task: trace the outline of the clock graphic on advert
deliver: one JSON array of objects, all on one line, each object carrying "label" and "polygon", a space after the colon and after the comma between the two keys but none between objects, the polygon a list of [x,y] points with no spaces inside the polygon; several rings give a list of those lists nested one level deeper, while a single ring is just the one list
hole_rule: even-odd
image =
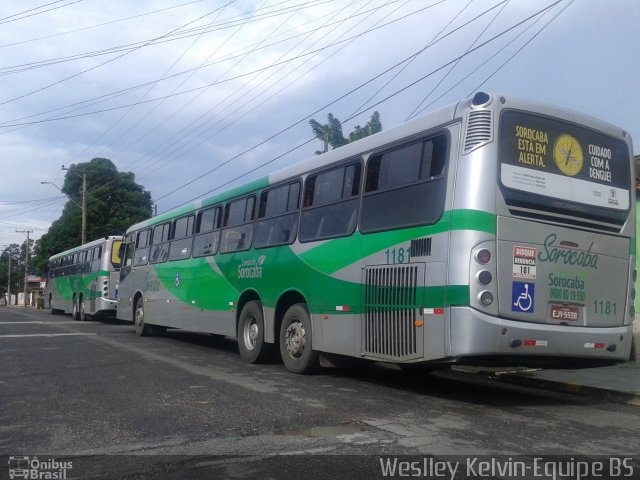
[{"label": "clock graphic on advert", "polygon": [[561,134],[554,143],[553,153],[554,159],[556,164],[563,174],[574,176],[580,172],[582,168],[584,159],[582,149],[578,141],[570,135],[566,134]]}]

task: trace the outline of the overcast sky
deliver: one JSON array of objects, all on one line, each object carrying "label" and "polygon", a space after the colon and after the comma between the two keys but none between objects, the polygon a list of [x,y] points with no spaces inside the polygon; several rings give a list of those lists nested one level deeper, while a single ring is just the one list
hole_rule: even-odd
[{"label": "overcast sky", "polygon": [[314,154],[322,145],[312,139],[308,118],[324,121],[329,111],[343,121],[345,133],[366,122],[373,111],[379,110],[384,128],[400,124],[412,116],[458,101],[479,89],[524,96],[582,111],[627,129],[640,146],[640,97],[637,86],[640,75],[640,1],[632,0],[139,0],[0,1],[0,247],[25,240],[16,230],[32,229],[36,239],[58,218],[67,199],[52,185],[41,185],[42,180],[61,186],[65,176],[60,167],[106,156],[122,171],[134,171],[137,181],[150,191],[160,213],[200,196],[249,172],[248,179]]}]

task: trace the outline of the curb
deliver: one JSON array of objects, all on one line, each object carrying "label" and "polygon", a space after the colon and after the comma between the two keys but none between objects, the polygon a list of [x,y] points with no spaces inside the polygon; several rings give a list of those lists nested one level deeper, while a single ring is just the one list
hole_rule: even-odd
[{"label": "curb", "polygon": [[640,407],[640,395],[598,387],[534,377],[532,373],[522,373],[516,374],[508,373],[488,377],[495,381],[516,385],[544,389],[562,393],[576,394],[602,400],[636,406]]},{"label": "curb", "polygon": [[560,393],[578,395],[590,398],[640,407],[640,393],[630,393],[601,387],[591,386],[559,380],[551,380],[535,376],[542,370],[522,368],[513,368],[507,369],[495,368],[453,367],[451,373],[459,378],[463,378],[477,381],[481,379],[485,381],[507,384],[523,387],[552,391]]}]

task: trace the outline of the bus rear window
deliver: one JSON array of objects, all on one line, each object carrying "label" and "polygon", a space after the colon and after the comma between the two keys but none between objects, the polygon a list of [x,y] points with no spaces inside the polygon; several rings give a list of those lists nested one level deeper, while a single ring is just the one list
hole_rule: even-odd
[{"label": "bus rear window", "polygon": [[500,182],[506,203],[511,206],[561,213],[579,217],[589,217],[610,221],[619,217],[622,222],[630,206],[630,156],[626,142],[585,127],[556,118],[513,110],[506,110],[501,114],[499,136]]},{"label": "bus rear window", "polygon": [[114,269],[119,269],[121,265],[120,251],[120,247],[122,243],[123,242],[118,240],[113,242],[111,249],[111,263]]}]

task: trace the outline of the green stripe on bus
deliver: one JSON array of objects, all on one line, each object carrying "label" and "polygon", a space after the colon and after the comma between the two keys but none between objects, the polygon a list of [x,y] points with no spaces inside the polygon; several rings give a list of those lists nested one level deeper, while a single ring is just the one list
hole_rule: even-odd
[{"label": "green stripe on bus", "polygon": [[326,274],[332,274],[363,258],[403,242],[416,238],[452,230],[469,230],[485,232],[492,234],[496,234],[496,218],[495,214],[474,210],[455,210],[445,212],[439,221],[434,225],[411,228],[371,234],[365,243],[361,238],[362,234],[358,232],[351,236],[330,240],[300,254],[300,258],[310,265]]},{"label": "green stripe on bus", "polygon": [[453,210],[451,213],[451,230],[469,230],[485,232],[495,235],[496,233],[496,215],[492,213],[488,213],[483,211],[473,210]]}]

